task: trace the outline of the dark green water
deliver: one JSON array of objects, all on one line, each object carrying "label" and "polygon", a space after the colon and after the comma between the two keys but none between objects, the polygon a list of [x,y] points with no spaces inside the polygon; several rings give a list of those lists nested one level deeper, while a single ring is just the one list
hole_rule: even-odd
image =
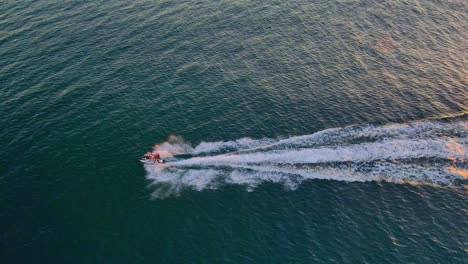
[{"label": "dark green water", "polygon": [[[467,74],[467,1],[263,1],[99,1],[5,0],[0,2],[0,262],[10,263],[466,263],[468,256],[466,181],[468,167]],[[143,166],[137,159],[155,145],[164,155],[182,153],[182,157],[170,160],[167,167]]]}]

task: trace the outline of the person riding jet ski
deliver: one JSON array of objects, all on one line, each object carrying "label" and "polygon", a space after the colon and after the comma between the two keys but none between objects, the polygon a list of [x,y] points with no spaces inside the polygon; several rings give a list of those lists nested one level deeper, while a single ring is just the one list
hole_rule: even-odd
[{"label": "person riding jet ski", "polygon": [[156,152],[157,153],[153,153],[150,152],[146,153],[143,157],[144,160],[147,160],[156,162],[160,163],[164,163],[164,161],[160,156],[160,154]]},{"label": "person riding jet ski", "polygon": [[157,153],[152,154],[152,157],[150,157],[154,160],[160,160],[161,158],[160,159],[160,154],[156,152]]}]

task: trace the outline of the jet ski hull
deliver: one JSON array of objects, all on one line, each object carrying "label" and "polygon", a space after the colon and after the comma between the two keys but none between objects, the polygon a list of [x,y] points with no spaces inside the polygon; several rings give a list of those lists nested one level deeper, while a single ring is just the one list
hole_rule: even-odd
[{"label": "jet ski hull", "polygon": [[145,164],[153,164],[151,165],[158,164],[163,164],[166,162],[162,159],[156,160],[144,159],[142,159],[139,161]]}]

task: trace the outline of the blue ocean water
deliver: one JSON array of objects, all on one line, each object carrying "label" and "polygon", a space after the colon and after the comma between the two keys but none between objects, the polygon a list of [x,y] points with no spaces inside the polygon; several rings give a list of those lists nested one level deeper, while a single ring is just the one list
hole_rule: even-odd
[{"label": "blue ocean water", "polygon": [[[293,1],[106,1],[6,0],[0,4],[0,256],[2,263],[402,263],[466,263],[468,249],[466,187],[468,164],[466,51],[468,14],[466,1]],[[143,165],[138,161],[143,152],[157,150],[169,161],[163,166]]]}]

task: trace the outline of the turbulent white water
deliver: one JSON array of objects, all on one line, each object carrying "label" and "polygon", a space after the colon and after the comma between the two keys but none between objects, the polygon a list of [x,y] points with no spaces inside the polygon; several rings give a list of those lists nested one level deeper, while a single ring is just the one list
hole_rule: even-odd
[{"label": "turbulent white water", "polygon": [[245,185],[249,190],[264,182],[272,182],[284,184],[288,188],[294,189],[303,181],[309,179],[323,179],[345,181],[382,181],[423,183],[447,185],[462,185],[466,181],[468,154],[467,122],[461,121],[453,122],[422,122],[407,124],[395,124],[383,126],[357,126],[324,130],[313,134],[279,139],[257,139],[243,138],[235,141],[219,142],[203,142],[193,148],[180,138],[172,136],[168,141],[155,146],[155,150],[167,157],[180,154],[188,154],[189,158],[172,160],[164,166],[146,165],[147,175],[156,187],[155,196],[159,197],[173,194],[186,187],[198,190],[217,187],[227,184]]}]

